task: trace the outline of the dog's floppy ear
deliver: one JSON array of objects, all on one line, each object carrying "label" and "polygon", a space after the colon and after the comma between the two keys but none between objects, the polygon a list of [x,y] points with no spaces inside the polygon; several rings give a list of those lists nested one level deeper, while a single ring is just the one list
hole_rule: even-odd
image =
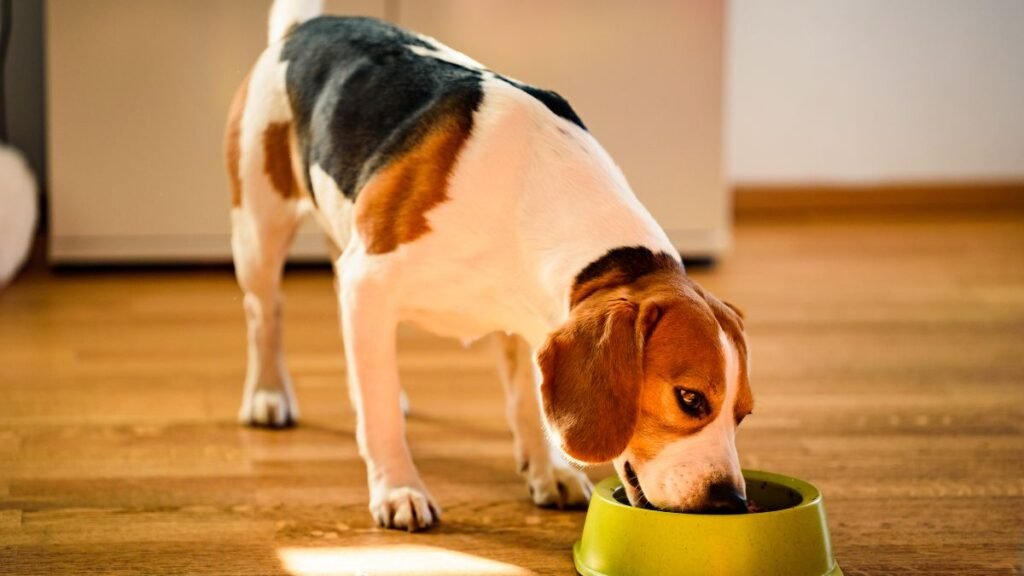
[{"label": "dog's floppy ear", "polygon": [[595,295],[576,306],[566,324],[550,336],[538,354],[538,364],[543,376],[541,387],[542,405],[549,427],[560,439],[562,448],[569,457],[582,463],[602,463],[617,457],[627,446],[633,434],[638,416],[640,390],[643,378],[642,354],[645,336],[652,330],[660,315],[655,305],[645,305],[643,311],[638,304],[622,296],[599,297]]}]

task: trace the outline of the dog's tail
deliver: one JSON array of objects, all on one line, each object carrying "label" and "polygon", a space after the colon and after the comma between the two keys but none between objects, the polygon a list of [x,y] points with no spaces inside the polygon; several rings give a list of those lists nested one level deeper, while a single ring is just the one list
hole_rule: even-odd
[{"label": "dog's tail", "polygon": [[285,38],[293,27],[320,15],[323,10],[323,0],[274,0],[269,17],[268,42],[272,44]]}]

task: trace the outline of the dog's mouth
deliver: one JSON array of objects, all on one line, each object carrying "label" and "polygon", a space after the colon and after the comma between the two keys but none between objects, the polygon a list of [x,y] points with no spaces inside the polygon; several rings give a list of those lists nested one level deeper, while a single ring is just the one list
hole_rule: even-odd
[{"label": "dog's mouth", "polygon": [[634,507],[652,510],[655,509],[647,499],[641,486],[637,475],[630,463],[627,460],[624,464],[624,470],[626,482],[633,490],[635,497]]}]

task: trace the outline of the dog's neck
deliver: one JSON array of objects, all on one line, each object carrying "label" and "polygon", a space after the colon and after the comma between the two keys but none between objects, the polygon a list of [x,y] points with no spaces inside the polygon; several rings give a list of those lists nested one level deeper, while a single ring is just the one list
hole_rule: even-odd
[{"label": "dog's neck", "polygon": [[679,253],[669,240],[666,234],[632,192],[624,176],[605,151],[589,133],[567,122],[559,121],[558,125],[543,124],[538,128],[540,143],[533,147],[524,188],[527,192],[526,207],[530,214],[529,227],[526,231],[531,250],[538,258],[538,281],[550,303],[550,330],[565,321],[574,302],[578,300],[577,285],[597,271],[619,269],[627,276],[639,274],[644,267],[665,266],[669,261],[681,268]]},{"label": "dog's neck", "polygon": [[570,308],[574,308],[580,303],[596,292],[637,283],[641,278],[658,272],[684,275],[684,268],[678,257],[664,252],[653,252],[646,247],[635,246],[614,248],[597,260],[591,263],[576,276],[570,295]]}]

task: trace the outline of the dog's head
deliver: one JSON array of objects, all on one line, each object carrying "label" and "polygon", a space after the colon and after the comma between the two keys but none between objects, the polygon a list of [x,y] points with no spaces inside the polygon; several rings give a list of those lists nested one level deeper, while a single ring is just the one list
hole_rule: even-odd
[{"label": "dog's head", "polygon": [[745,511],[745,490],[735,446],[735,429],[754,406],[747,375],[747,358],[742,316],[738,310],[710,295],[686,277],[679,265],[671,261],[635,279],[622,270],[612,270],[574,286],[570,319],[550,336],[536,358],[543,375],[541,390],[543,407],[549,429],[558,438],[565,454],[579,463],[613,462],[633,505],[680,511]]}]

